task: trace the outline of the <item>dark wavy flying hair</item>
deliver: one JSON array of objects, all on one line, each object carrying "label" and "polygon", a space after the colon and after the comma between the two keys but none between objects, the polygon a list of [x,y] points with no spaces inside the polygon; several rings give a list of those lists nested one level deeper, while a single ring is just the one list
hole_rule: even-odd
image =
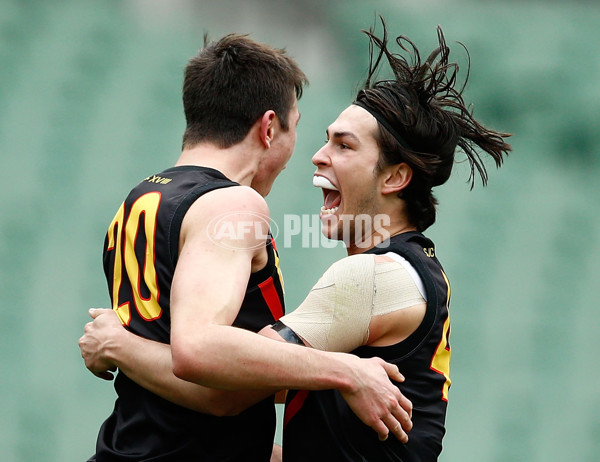
[{"label": "dark wavy flying hair", "polygon": [[[395,41],[402,51],[394,54],[389,48],[385,20],[380,16],[383,27],[383,37],[377,37],[372,29],[364,32],[369,38],[369,51],[370,61],[367,77],[354,102],[368,111],[378,120],[379,126],[378,142],[381,149],[380,168],[405,162],[413,169],[413,179],[400,195],[407,203],[409,218],[420,231],[434,223],[437,201],[430,189],[445,183],[450,176],[457,146],[465,154],[470,166],[469,181],[473,189],[476,175],[480,177],[483,186],[487,185],[488,173],[479,152],[483,151],[494,160],[496,167],[500,167],[511,146],[503,140],[511,134],[494,131],[485,127],[475,119],[465,103],[462,95],[469,77],[470,59],[466,46],[459,44],[465,49],[468,59],[467,73],[463,85],[457,88],[458,64],[449,61],[450,50],[446,43],[441,27],[437,26],[438,46],[423,63],[418,49],[410,39],[402,35],[398,36]],[[394,79],[376,80],[385,58],[393,73]]]}]

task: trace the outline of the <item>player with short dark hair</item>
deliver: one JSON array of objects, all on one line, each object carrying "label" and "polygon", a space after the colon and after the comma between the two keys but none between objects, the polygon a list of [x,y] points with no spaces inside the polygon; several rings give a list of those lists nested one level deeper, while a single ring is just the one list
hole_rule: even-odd
[{"label": "player with short dark hair", "polygon": [[[256,120],[268,110],[272,110],[277,114],[285,115],[291,111],[296,99],[301,99],[304,85],[309,81],[293,59],[286,55],[284,50],[272,48],[264,44],[259,47],[245,36],[230,33],[216,42],[208,42],[202,52],[190,59],[185,70],[183,86],[183,106],[186,119],[186,128],[183,138],[183,146],[189,148],[203,142],[210,142],[222,148],[227,148],[242,141]],[[285,116],[280,118],[281,128],[286,131],[290,128]]]},{"label": "player with short dark hair", "polygon": [[[236,34],[206,45],[186,68],[183,94],[187,125],[182,152],[175,166],[151,176],[132,189],[110,224],[104,246],[104,267],[118,329],[144,342],[140,350],[129,346],[120,352],[126,357],[140,353],[132,362],[111,361],[108,342],[103,356],[89,352],[95,339],[93,326],[87,324],[80,345],[87,367],[99,377],[112,378],[111,369],[120,368],[114,385],[118,395],[112,415],[102,424],[93,461],[264,461],[270,459],[275,425],[273,394],[282,388],[340,389],[360,418],[385,437],[392,430],[397,437],[406,438],[402,425],[409,429],[410,404],[389,379],[403,380],[396,367],[381,360],[367,360],[285,344],[255,334],[263,325],[273,323],[283,314],[284,301],[277,255],[268,225],[268,209],[264,198],[293,152],[299,118],[297,100],[307,79],[294,61],[283,52]],[[213,225],[225,216],[235,230],[249,224],[256,233],[222,234]],[[143,377],[158,373],[161,377],[158,384]],[[234,393],[235,389],[250,389],[254,392]]]}]

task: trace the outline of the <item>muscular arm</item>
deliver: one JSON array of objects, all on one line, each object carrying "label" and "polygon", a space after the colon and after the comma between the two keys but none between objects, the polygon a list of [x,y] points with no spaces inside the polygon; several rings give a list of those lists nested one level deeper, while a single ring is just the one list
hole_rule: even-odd
[{"label": "muscular arm", "polygon": [[[268,209],[262,198],[248,188],[238,187],[214,191],[203,196],[191,207],[183,222],[179,257],[171,293],[171,340],[172,372],[177,379],[223,390],[260,390],[267,395],[285,388],[317,390],[326,389],[338,389],[360,419],[375,430],[383,440],[391,430],[402,441],[408,439],[402,425],[408,430],[411,426],[408,413],[398,402],[407,402],[388,378],[401,382],[403,378],[396,367],[378,358],[362,359],[352,355],[321,351],[281,342],[230,326],[240,310],[249,275],[265,265],[264,236],[267,231],[266,222],[262,220],[262,237],[248,233],[242,235],[241,242],[228,235],[219,235],[207,227],[212,218],[222,216],[230,220],[231,229],[242,229],[252,216],[268,216]],[[156,386],[165,390],[180,383],[171,377],[166,382]],[[160,365],[168,367],[168,353],[162,352]],[[180,399],[187,392],[171,390],[175,399]]]},{"label": "muscular arm", "polygon": [[[217,416],[229,416],[236,415],[261,400],[273,394],[269,391],[231,391],[209,388],[179,379],[173,373],[171,350],[169,345],[143,338],[125,329],[114,310],[96,308],[89,311],[93,321],[85,325],[84,334],[79,340],[79,346],[87,368],[97,376],[106,380],[113,380],[112,372],[117,368],[140,386],[163,398],[176,404],[196,411]],[[260,334],[278,341],[285,341],[280,335],[268,326],[261,330]]]},{"label": "muscular arm", "polygon": [[[182,379],[207,386],[233,390],[244,389],[262,389],[275,391],[283,388],[316,389],[337,388],[350,391],[354,387],[356,359],[277,342],[231,326],[239,312],[251,272],[263,267],[266,262],[265,238],[268,228],[264,220],[252,222],[255,215],[268,216],[268,209],[263,198],[249,188],[227,188],[204,195],[192,206],[183,221],[179,257],[171,289],[171,343],[174,374]],[[245,232],[225,233],[209,225],[218,216],[224,217],[223,229]]]},{"label": "muscular arm", "polygon": [[99,377],[109,380],[114,377],[108,371],[118,368],[132,380],[141,386],[163,398],[181,406],[200,412],[220,416],[229,416],[237,414],[271,394],[267,391],[245,391],[235,392],[209,388],[179,379],[173,373],[171,350],[169,345],[147,339],[136,335],[125,329],[113,309],[91,309],[90,314],[94,321],[85,325],[84,334],[78,342],[87,367]]},{"label": "muscular arm", "polygon": [[[200,412],[218,416],[229,416],[236,415],[256,403],[272,394],[270,391],[230,391],[205,387],[177,378],[173,373],[171,350],[169,345],[143,338],[125,329],[113,309],[89,309],[93,321],[85,325],[84,334],[79,341],[79,346],[87,368],[97,376],[106,380],[113,380],[113,374],[109,372],[118,369],[139,385],[157,395],[180,406]],[[268,326],[259,331],[261,335],[280,341],[285,340],[276,332]]]}]

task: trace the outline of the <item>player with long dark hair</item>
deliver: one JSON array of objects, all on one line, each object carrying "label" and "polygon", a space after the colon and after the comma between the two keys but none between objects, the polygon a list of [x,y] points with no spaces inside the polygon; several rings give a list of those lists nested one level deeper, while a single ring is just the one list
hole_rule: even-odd
[{"label": "player with long dark hair", "polygon": [[[279,320],[274,327],[284,337],[298,337],[305,344],[329,350],[350,352],[360,357],[380,357],[397,365],[407,380],[398,386],[413,404],[413,425],[407,444],[392,438],[382,442],[373,439],[335,390],[290,392],[287,399],[283,447],[284,461],[329,460],[395,461],[435,461],[441,452],[450,383],[450,283],[437,257],[434,243],[422,233],[435,222],[437,201],[432,190],[448,180],[459,152],[463,152],[470,167],[471,188],[477,175],[486,185],[487,171],[479,152],[489,155],[498,168],[512,147],[504,141],[508,134],[485,128],[469,111],[462,95],[464,86],[457,88],[458,64],[449,61],[450,54],[441,27],[437,28],[438,46],[423,62],[415,44],[405,36],[395,38],[401,53],[391,51],[383,18],[383,36],[378,38],[373,31],[365,31],[370,40],[370,63],[368,75],[353,104],[343,111],[327,131],[328,142],[312,159],[316,166],[315,183],[323,188],[324,202],[321,214],[324,234],[331,238],[345,240],[349,256],[337,262],[325,273],[299,308]],[[393,78],[377,81],[377,73],[387,63],[393,72]],[[385,216],[389,220],[377,230],[372,226],[377,216]]]},{"label": "player with long dark hair", "polygon": [[[384,20],[382,38],[368,30],[370,47],[369,75],[353,103],[327,128],[327,143],[312,157],[316,168],[313,184],[323,189],[322,230],[328,238],[345,240],[349,256],[333,264],[321,277],[299,307],[259,333],[272,338],[327,351],[348,352],[365,359],[379,357],[397,365],[407,379],[396,386],[413,402],[412,423],[409,439],[379,438],[354,415],[341,393],[335,390],[291,390],[286,401],[283,453],[284,461],[331,460],[398,461],[435,461],[441,452],[450,384],[450,283],[437,257],[434,243],[422,233],[435,222],[437,201],[432,189],[448,181],[459,150],[463,152],[471,168],[470,183],[478,175],[485,186],[487,171],[480,153],[488,154],[498,167],[512,147],[504,141],[508,134],[485,128],[469,111],[457,83],[458,65],[449,61],[449,50],[440,27],[438,31],[438,46],[423,62],[415,44],[403,35],[395,40],[401,52],[391,52]],[[154,347],[116,327],[110,312],[101,312],[89,329],[89,335],[119,346],[120,355],[99,346],[93,353],[126,371],[157,393],[169,398],[177,387],[167,381],[171,371],[167,366],[153,371],[135,365],[135,360]],[[391,67],[393,78],[378,81],[377,74],[385,62]]]}]

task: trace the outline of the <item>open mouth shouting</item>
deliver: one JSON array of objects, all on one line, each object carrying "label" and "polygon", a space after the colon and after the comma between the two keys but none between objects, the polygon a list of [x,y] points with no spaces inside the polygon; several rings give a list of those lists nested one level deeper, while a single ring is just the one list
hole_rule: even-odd
[{"label": "open mouth shouting", "polygon": [[320,216],[331,215],[336,213],[341,203],[341,195],[337,187],[332,184],[330,180],[323,176],[319,175],[313,175],[313,186],[322,188],[324,200],[324,204],[321,208]]}]

